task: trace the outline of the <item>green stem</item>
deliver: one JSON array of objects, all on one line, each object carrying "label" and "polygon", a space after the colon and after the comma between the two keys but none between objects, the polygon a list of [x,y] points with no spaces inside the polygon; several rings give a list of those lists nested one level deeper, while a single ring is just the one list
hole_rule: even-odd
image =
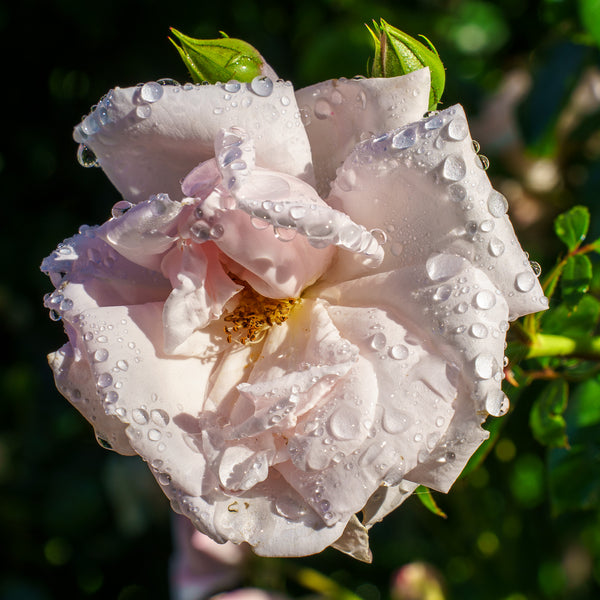
[{"label": "green stem", "polygon": [[304,567],[296,567],[290,568],[288,565],[289,574],[302,586],[332,600],[362,600],[362,598],[339,584],[325,575],[313,569]]},{"label": "green stem", "polygon": [[581,336],[579,337],[569,337],[557,335],[535,334],[531,339],[525,358],[533,358],[559,356],[567,356],[594,359],[600,359],[600,337]]}]

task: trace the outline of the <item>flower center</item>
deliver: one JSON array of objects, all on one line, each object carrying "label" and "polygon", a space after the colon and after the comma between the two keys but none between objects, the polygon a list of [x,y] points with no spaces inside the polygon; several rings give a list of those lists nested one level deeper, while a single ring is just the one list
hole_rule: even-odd
[{"label": "flower center", "polygon": [[259,294],[246,282],[230,275],[233,279],[245,288],[238,295],[238,303],[234,310],[223,317],[228,324],[224,327],[228,342],[237,341],[243,344],[260,341],[268,329],[273,325],[280,325],[287,320],[294,306],[300,302],[300,298],[271,299]]}]

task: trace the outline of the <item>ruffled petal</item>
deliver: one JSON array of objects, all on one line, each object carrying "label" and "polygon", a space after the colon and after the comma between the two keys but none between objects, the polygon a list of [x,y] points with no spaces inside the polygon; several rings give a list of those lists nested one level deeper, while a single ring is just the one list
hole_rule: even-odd
[{"label": "ruffled petal", "polygon": [[256,140],[257,164],[313,182],[310,147],[297,108],[291,83],[275,81],[270,89],[257,90],[250,84],[235,83],[208,85],[161,86],[153,82],[137,87],[111,90],[75,130],[74,137],[94,152],[100,165],[115,186],[127,200],[137,203],[156,193],[165,193],[175,200],[182,198],[179,181],[197,165],[213,156],[213,141],[220,128],[239,126],[252,133]]},{"label": "ruffled petal", "polygon": [[429,68],[425,68],[400,77],[344,80],[340,79],[330,80],[296,91],[296,98],[310,140],[317,182],[317,189],[322,197],[328,196],[330,183],[334,180],[336,171],[357,144],[367,136],[378,135],[420,119],[428,109],[430,80]]},{"label": "ruffled petal", "polygon": [[[436,115],[360,144],[348,158],[339,172],[329,200],[332,205],[348,213],[353,220],[370,230],[376,228],[386,251],[384,260],[375,270],[383,271],[411,265],[426,265],[434,280],[440,278],[453,260],[450,256],[461,256],[486,273],[494,285],[506,299],[510,308],[509,320],[547,307],[547,301],[523,251],[518,242],[506,213],[508,204],[504,196],[493,189],[473,148],[463,110],[460,106],[454,106]],[[361,271],[350,257],[340,254],[337,263],[327,276],[333,281],[344,281],[360,275]]]}]

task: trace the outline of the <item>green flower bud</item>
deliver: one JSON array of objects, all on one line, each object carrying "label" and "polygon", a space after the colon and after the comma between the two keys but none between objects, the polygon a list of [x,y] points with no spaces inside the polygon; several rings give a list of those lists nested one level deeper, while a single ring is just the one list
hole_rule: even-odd
[{"label": "green flower bud", "polygon": [[435,109],[441,98],[445,84],[445,70],[440,58],[434,46],[425,36],[421,36],[426,42],[427,46],[396,28],[381,19],[380,24],[373,22],[373,30],[367,26],[375,42],[375,52],[371,72],[371,77],[391,77],[403,75],[429,66],[431,75],[430,110]]},{"label": "green flower bud", "polygon": [[206,81],[213,84],[219,81],[224,82],[233,79],[243,82],[251,82],[256,76],[265,75],[273,77],[274,73],[257,50],[248,43],[238,39],[230,38],[222,32],[223,38],[211,40],[198,40],[185,35],[171,27],[171,31],[181,45],[177,44],[173,39],[169,38],[178,51],[182,59],[189,71],[194,82],[199,83]]}]

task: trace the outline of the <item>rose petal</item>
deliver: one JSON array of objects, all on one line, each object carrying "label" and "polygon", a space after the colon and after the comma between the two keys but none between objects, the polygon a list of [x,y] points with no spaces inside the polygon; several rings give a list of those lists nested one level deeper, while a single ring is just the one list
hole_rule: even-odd
[{"label": "rose petal", "polygon": [[[454,106],[434,116],[377,138],[373,138],[357,146],[338,174],[329,202],[348,213],[353,220],[369,229],[377,228],[386,251],[384,261],[375,269],[381,271],[417,264],[428,265],[431,270],[437,265],[438,274],[431,273],[442,284],[444,267],[436,256],[441,254],[462,256],[487,273],[493,284],[505,297],[510,307],[510,320],[547,307],[547,301],[506,216],[507,200],[493,189],[473,148],[462,107]],[[341,254],[336,265],[327,275],[331,280],[342,281],[355,277],[360,271],[350,257]],[[364,202],[366,196],[373,198],[373,202]],[[346,184],[351,178],[352,186]]]},{"label": "rose petal", "polygon": [[343,535],[331,546],[334,548],[357,559],[367,563],[371,563],[373,558],[369,546],[368,530],[362,525],[355,515],[349,521],[345,529]]},{"label": "rose petal", "polygon": [[296,98],[311,145],[317,181],[317,189],[322,197],[328,196],[330,183],[334,180],[336,171],[359,141],[366,135],[379,135],[421,118],[428,108],[430,79],[429,69],[425,68],[401,77],[345,80],[339,79],[326,81],[297,91]]},{"label": "rose petal", "polygon": [[311,155],[308,140],[300,119],[292,88],[289,83],[276,81],[271,94],[265,97],[253,92],[251,84],[241,84],[237,92],[229,92],[223,84],[200,86],[193,85],[160,87],[160,98],[152,103],[143,99],[144,87],[116,88],[109,93],[75,130],[74,137],[93,151],[106,174],[127,200],[135,203],[145,200],[153,194],[165,193],[175,200],[182,198],[179,181],[197,165],[213,156],[213,140],[220,129],[236,125],[256,134],[257,161],[260,165],[312,181]]}]

